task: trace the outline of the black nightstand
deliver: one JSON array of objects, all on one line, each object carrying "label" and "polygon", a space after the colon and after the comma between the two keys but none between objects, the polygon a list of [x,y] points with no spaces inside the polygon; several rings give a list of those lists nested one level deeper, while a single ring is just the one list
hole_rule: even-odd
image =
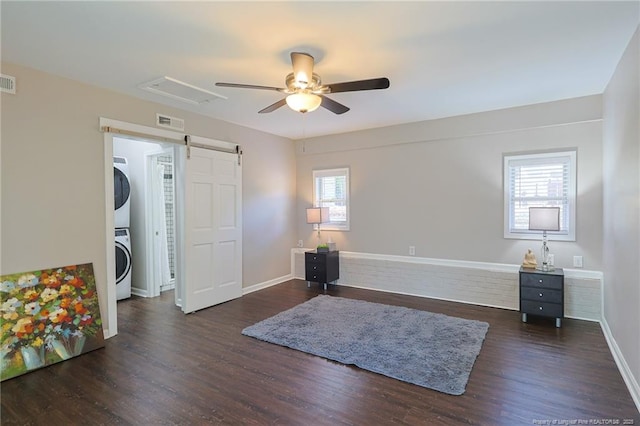
[{"label": "black nightstand", "polygon": [[327,283],[335,281],[339,279],[339,251],[321,252],[312,251],[310,252],[305,252],[305,277],[309,288],[311,281],[325,284],[323,289],[327,290]]},{"label": "black nightstand", "polygon": [[546,272],[540,270],[521,268],[519,272],[520,292],[520,311],[522,314],[522,321],[527,323],[527,314],[556,318],[556,327],[561,327],[561,321],[564,316],[564,274],[561,268]]}]

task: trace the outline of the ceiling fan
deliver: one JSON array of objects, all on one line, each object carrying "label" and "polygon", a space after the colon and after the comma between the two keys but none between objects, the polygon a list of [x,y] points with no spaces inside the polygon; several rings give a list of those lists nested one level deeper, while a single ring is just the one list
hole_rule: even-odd
[{"label": "ceiling fan", "polygon": [[321,106],[336,114],[342,114],[349,111],[348,107],[329,98],[325,95],[334,93],[369,90],[384,89],[389,87],[390,83],[387,77],[323,85],[318,74],[313,73],[314,59],[310,54],[299,52],[291,52],[291,59],[293,72],[287,75],[285,80],[286,88],[243,84],[218,82],[215,86],[224,87],[255,89],[278,91],[288,96],[274,103],[259,111],[259,113],[269,113],[285,105],[296,111],[303,113],[314,111]]}]

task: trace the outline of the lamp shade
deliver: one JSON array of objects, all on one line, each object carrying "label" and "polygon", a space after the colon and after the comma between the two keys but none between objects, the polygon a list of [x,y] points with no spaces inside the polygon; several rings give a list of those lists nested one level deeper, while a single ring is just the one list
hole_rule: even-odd
[{"label": "lamp shade", "polygon": [[310,112],[316,110],[320,106],[322,102],[322,98],[320,96],[309,93],[301,92],[292,94],[286,97],[286,102],[289,107],[295,111],[303,113]]},{"label": "lamp shade", "polygon": [[560,207],[529,207],[529,230],[544,231],[560,231]]},{"label": "lamp shade", "polygon": [[307,221],[308,224],[320,224],[328,221],[329,217],[329,208],[323,207],[314,207],[306,209]]}]

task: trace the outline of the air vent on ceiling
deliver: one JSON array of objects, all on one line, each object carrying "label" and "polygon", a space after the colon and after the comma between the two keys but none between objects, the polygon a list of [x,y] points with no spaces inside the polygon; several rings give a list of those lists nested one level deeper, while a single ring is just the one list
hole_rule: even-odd
[{"label": "air vent on ceiling", "polygon": [[156,125],[162,127],[170,128],[176,130],[184,130],[184,125],[185,123],[183,119],[172,117],[162,114],[156,113]]},{"label": "air vent on ceiling", "polygon": [[218,99],[227,99],[226,97],[207,90],[189,84],[170,77],[166,76],[140,85],[139,88],[154,93],[165,96],[194,105],[200,105],[208,103]]},{"label": "air vent on ceiling", "polygon": [[13,94],[17,93],[16,92],[16,79],[15,77],[3,74],[0,74],[0,91],[3,92]]}]

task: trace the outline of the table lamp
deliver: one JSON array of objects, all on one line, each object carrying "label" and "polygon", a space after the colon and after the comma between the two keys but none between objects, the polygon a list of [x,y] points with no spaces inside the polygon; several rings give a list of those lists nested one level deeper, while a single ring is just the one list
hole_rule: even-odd
[{"label": "table lamp", "polygon": [[549,266],[549,248],[547,244],[547,231],[560,231],[560,207],[529,207],[529,225],[528,229],[534,231],[543,231],[542,261],[541,270],[547,272],[554,269]]},{"label": "table lamp", "polygon": [[328,221],[329,217],[329,207],[312,207],[306,209],[307,224],[313,224],[317,226],[317,231],[318,239],[320,239],[320,224]]}]

